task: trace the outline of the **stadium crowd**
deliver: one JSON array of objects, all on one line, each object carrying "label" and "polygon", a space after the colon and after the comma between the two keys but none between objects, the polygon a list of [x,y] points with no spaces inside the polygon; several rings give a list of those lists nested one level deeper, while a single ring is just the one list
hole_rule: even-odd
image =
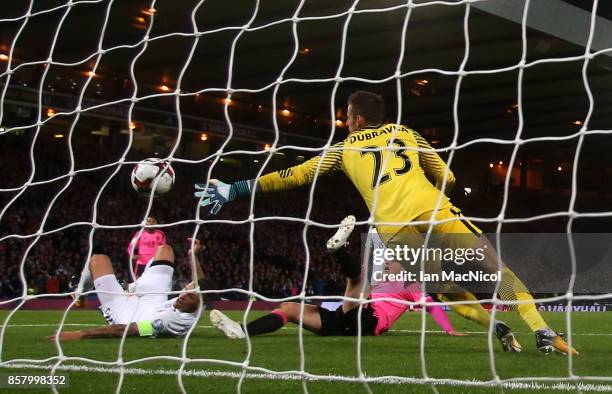
[{"label": "stadium crowd", "polygon": [[[28,187],[6,211],[2,220],[0,236],[37,234],[50,203],[58,195],[44,222],[43,232],[51,232],[38,237],[10,237],[0,242],[0,298],[11,298],[21,295],[23,290],[20,273],[23,258],[27,250],[23,272],[29,291],[36,293],[55,293],[68,291],[71,277],[79,274],[89,253],[104,253],[111,256],[119,280],[130,281],[130,273],[127,246],[145,216],[149,200],[133,191],[129,183],[129,165],[110,180],[100,197],[96,212],[96,221],[101,227],[92,231],[93,208],[97,193],[112,170],[76,174],[67,189],[61,192],[69,177],[46,184]],[[253,290],[266,297],[285,297],[298,294],[302,289],[306,257],[302,235],[304,226],[300,223],[277,220],[268,220],[254,223]],[[197,235],[204,245],[203,260],[206,272],[219,289],[236,288],[249,289],[250,224],[203,223]],[[192,184],[205,178],[205,170],[198,171],[198,175],[178,164],[175,168],[177,175],[177,184],[169,194],[154,200],[150,215],[157,218],[177,256],[177,270],[175,288],[179,288],[191,280],[191,265],[187,253],[195,227],[193,222],[171,225],[176,222],[196,219],[197,201],[192,195]],[[345,286],[338,269],[325,255],[324,243],[334,230],[309,226],[307,236],[310,257],[306,290],[308,294],[336,294]],[[255,213],[257,217],[273,215],[303,217],[309,200],[302,191],[293,191],[280,199],[258,198]],[[13,158],[6,160],[7,166],[0,179],[3,188],[20,187],[28,178],[27,151],[6,152]],[[349,200],[340,200],[331,205],[314,204],[311,219],[334,225],[351,209]],[[34,181],[57,177],[67,172],[65,158],[46,157],[42,166],[38,161]],[[227,207],[215,219],[246,218],[250,202],[244,201]],[[318,195],[323,198],[333,198],[335,182],[323,182]],[[0,202],[3,209],[20,190],[0,194]],[[234,299],[245,298],[244,293],[223,293],[224,298]],[[228,174],[233,171],[220,165],[219,172]],[[200,214],[202,219],[214,218],[203,210]],[[358,255],[359,243],[357,238],[352,248]],[[132,225],[132,228],[108,228],[121,225]],[[93,241],[90,252],[90,236]]]},{"label": "stadium crowd", "polygon": [[[0,175],[0,189],[16,189],[0,193],[0,210],[4,208],[18,195],[0,220],[0,237],[11,236],[0,242],[0,298],[10,298],[21,295],[23,290],[20,272],[22,268],[29,291],[36,293],[55,293],[68,291],[71,277],[80,273],[88,255],[92,253],[104,253],[110,256],[120,281],[130,281],[130,272],[127,245],[146,217],[149,200],[138,195],[129,184],[131,165],[123,165],[99,195],[95,217],[96,227],[92,228],[93,209],[98,193],[117,166],[112,166],[68,177],[69,161],[65,151],[47,148],[37,153],[36,170],[33,182],[65,176],[52,182],[27,187],[22,194],[20,188],[28,179],[30,172],[29,153],[25,144],[17,142],[3,146],[4,167]],[[153,200],[149,215],[156,217],[170,244],[174,247],[178,262],[175,289],[191,280],[191,265],[187,253],[197,217],[206,220],[198,227],[197,236],[204,244],[203,260],[206,272],[219,289],[249,289],[251,244],[249,236],[253,225],[253,290],[265,297],[285,297],[298,294],[302,290],[306,261],[308,261],[306,292],[310,295],[340,294],[345,285],[339,269],[326,255],[325,242],[334,230],[315,225],[304,226],[303,222],[271,218],[278,217],[306,218],[309,195],[306,188],[275,195],[257,195],[254,210],[255,218],[269,218],[248,223],[250,201],[241,201],[227,206],[214,218],[204,208],[198,213],[197,200],[192,197],[192,184],[204,180],[210,163],[190,164],[174,163],[177,182],[171,193]],[[340,174],[319,178],[308,219],[333,226],[350,212],[362,220],[368,217],[365,205],[348,180]],[[489,195],[485,198],[455,201],[471,216],[492,217],[497,215],[501,198]],[[103,146],[89,146],[76,157],[76,169],[111,163],[116,160]],[[528,231],[530,226],[538,231],[564,231],[565,218],[552,218],[548,220],[522,224],[516,231]],[[245,172],[220,162],[213,169],[213,177],[230,181]],[[541,212],[536,198],[528,204],[520,204],[519,216],[530,216]],[[355,231],[351,246],[355,256],[359,256],[360,246],[359,234],[367,230]],[[221,296],[231,299],[245,298],[244,293],[226,292]],[[495,231],[495,223],[478,223],[484,231]],[[147,157],[136,151],[129,156],[130,161]],[[34,236],[40,230],[46,233],[40,236]],[[239,223],[227,223],[222,220],[233,220]],[[307,240],[308,255],[304,244]]]}]

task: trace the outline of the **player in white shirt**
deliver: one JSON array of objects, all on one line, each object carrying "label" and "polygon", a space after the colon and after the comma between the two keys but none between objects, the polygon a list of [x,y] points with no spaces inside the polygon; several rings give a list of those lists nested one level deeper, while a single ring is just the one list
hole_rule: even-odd
[{"label": "player in white shirt", "polygon": [[[130,291],[124,291],[116,277],[109,257],[105,255],[93,255],[89,266],[94,285],[101,304],[100,309],[109,325],[96,328],[73,331],[64,331],[59,334],[59,340],[76,340],[90,338],[122,337],[126,331],[126,336],[184,336],[197,321],[200,298],[196,292],[188,291],[195,288],[195,282],[189,283],[178,297],[168,299],[167,292],[171,291],[175,257],[172,248],[167,244],[158,248],[155,256],[147,265],[141,277],[130,286]],[[198,257],[201,247],[199,241],[194,240],[194,253],[196,260],[197,277],[200,284],[204,277]],[[47,338],[54,341],[57,334]]]}]

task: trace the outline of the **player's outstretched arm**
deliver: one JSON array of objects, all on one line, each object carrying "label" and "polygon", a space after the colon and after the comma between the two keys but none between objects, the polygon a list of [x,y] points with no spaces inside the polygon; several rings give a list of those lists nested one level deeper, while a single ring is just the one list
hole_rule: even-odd
[{"label": "player's outstretched arm", "polygon": [[[95,328],[76,331],[63,331],[59,333],[59,340],[61,341],[78,340],[92,338],[103,338],[122,337],[127,326],[123,324],[114,324]],[[139,326],[135,323],[130,323],[126,336],[134,336],[139,335]],[[47,337],[48,340],[53,341],[57,338],[57,334],[55,334]]]},{"label": "player's outstretched arm", "polygon": [[[197,238],[193,240],[193,250],[188,251],[187,256],[194,256],[197,282],[197,284],[201,290],[214,290],[218,289],[217,284],[211,279],[205,275],[201,258],[201,254],[202,246],[200,241]],[[205,301],[214,301],[220,299],[219,294],[215,293],[202,294],[202,299]],[[196,281],[191,281],[182,289],[186,291],[191,290],[196,288]],[[187,239],[191,242],[191,238]]]},{"label": "player's outstretched arm", "polygon": [[208,185],[199,183],[194,185],[196,192],[194,193],[195,197],[202,199],[199,204],[200,206],[205,207],[210,205],[212,214],[217,214],[225,203],[233,201],[240,197],[246,196],[250,196],[252,192],[254,181],[252,180],[245,180],[236,182],[231,184],[227,184],[216,179],[211,179]]},{"label": "player's outstretched arm", "polygon": [[[442,306],[437,303],[433,304],[433,299],[431,296],[427,295],[424,300],[431,305],[426,306],[426,310],[437,324],[450,336],[466,336],[467,334],[455,330],[447,314]],[[402,291],[402,297],[404,300],[416,302],[422,298],[422,293],[420,287],[421,286],[419,282],[414,282]]]},{"label": "player's outstretched arm", "polygon": [[[323,155],[317,156],[299,165],[267,174],[259,178],[257,185],[257,192],[267,192],[287,190],[311,183],[317,173],[321,175],[338,170],[342,167],[342,152],[343,142],[334,145]],[[211,206],[211,214],[217,214],[225,203],[233,201],[241,197],[249,197],[255,189],[255,179],[239,181],[231,184],[227,184],[212,178],[208,184],[195,184],[195,196],[202,199],[199,205],[204,207]]]},{"label": "player's outstretched arm", "polygon": [[[200,255],[202,248],[200,240],[196,238],[194,239],[188,238],[188,241],[191,242],[193,241],[193,249],[191,249],[187,252],[187,256],[193,256],[195,265],[196,272],[196,276],[198,283],[199,283],[205,279],[205,276],[200,258]],[[196,287],[196,283],[193,281],[184,286],[183,290],[191,290]]]},{"label": "player's outstretched arm", "polygon": [[[439,305],[431,305],[426,308],[427,312],[431,315],[434,320],[448,335],[453,336],[466,336],[467,334],[455,330],[450,321],[447,314],[443,308]],[[433,300],[431,296],[426,297],[427,302],[432,302]]]}]

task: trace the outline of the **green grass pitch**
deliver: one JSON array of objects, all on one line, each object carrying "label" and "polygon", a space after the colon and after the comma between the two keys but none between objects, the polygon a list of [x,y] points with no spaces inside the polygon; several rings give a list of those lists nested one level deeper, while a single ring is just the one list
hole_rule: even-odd
[{"label": "green grass pitch", "polygon": [[[427,372],[430,378],[487,381],[492,379],[486,335],[482,328],[451,313],[450,317],[456,329],[472,332],[469,337],[447,337],[428,317],[425,355]],[[241,368],[215,363],[212,359],[228,360],[240,363],[244,361],[247,347],[245,341],[231,341],[211,327],[206,311],[188,343],[187,358],[209,360],[187,364],[183,380],[186,392],[235,393]],[[410,313],[403,316],[390,332],[380,337],[365,337],[362,343],[362,368],[368,377],[393,375],[418,378],[423,377],[419,355],[420,314]],[[4,365],[0,373],[47,374],[43,369],[32,369],[32,362],[22,359],[47,359],[58,355],[55,345],[44,337],[54,333],[61,317],[60,311],[18,311],[9,322],[2,345],[1,362],[20,358],[19,366]],[[612,313],[577,313],[572,313],[573,338],[580,355],[574,358],[574,375],[612,377],[611,339]],[[525,350],[519,354],[503,353],[495,339],[495,366],[500,379],[516,377],[568,377],[568,362],[566,357],[558,355],[545,356],[536,351],[533,336],[515,313],[499,313],[500,318],[512,325]],[[314,374],[356,376],[356,338],[343,337],[323,338],[304,333],[305,370]],[[299,338],[297,326],[290,325],[274,334],[253,338],[250,365],[275,370],[300,370]],[[128,364],[121,388],[121,392],[152,393],[180,393],[175,372],[180,366],[180,362],[168,360],[152,360]],[[60,392],[114,392],[120,378],[113,365],[101,365],[78,360],[69,360],[58,373],[69,375],[70,388],[60,388]],[[154,356],[181,356],[184,341],[180,339],[128,338],[123,349],[123,362]],[[64,356],[86,358],[106,362],[117,361],[120,339],[97,339],[62,343]],[[246,378],[241,386],[244,393],[287,393],[302,392],[302,381],[297,377],[272,380],[259,375]],[[366,393],[361,383],[342,382],[306,381],[309,393]],[[388,382],[368,384],[374,393],[432,393],[428,384],[392,384]],[[68,316],[66,328],[70,330],[105,324],[98,311],[72,311]],[[435,386],[440,393],[489,393],[500,392],[499,388],[440,384]],[[583,380],[583,391],[612,391],[612,381]],[[557,382],[540,381],[538,392],[575,392],[575,388],[554,386]],[[565,315],[561,313],[547,313],[544,318],[557,330],[565,330]],[[506,387],[505,392],[535,392],[534,388],[515,389]],[[44,389],[17,389],[12,392],[50,392]],[[229,312],[235,318],[241,318],[243,312]],[[248,316],[257,317],[261,312],[253,312]],[[5,311],[1,316],[3,323],[7,315]]]}]

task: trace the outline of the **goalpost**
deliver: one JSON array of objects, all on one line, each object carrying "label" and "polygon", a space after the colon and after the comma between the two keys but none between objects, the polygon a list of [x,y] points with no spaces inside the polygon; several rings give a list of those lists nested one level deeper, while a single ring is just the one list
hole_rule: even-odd
[{"label": "goalpost", "polygon": [[[583,144],[587,136],[612,134],[612,130],[590,128],[595,102],[588,74],[590,62],[596,57],[612,55],[612,47],[601,47],[602,41],[595,32],[602,18],[597,16],[598,0],[593,1],[583,55],[529,60],[527,32],[530,13],[538,4],[538,0],[482,0],[381,2],[356,0],[339,13],[303,17],[302,12],[308,0],[298,1],[291,16],[264,24],[255,24],[264,2],[256,0],[250,6],[250,17],[243,25],[214,28],[198,25],[197,16],[206,0],[195,1],[190,14],[191,30],[160,35],[152,34],[161,0],[148,1],[149,16],[137,42],[109,46],[104,43],[108,28],[115,22],[111,16],[119,0],[68,0],[64,4],[48,9],[40,8],[31,0],[23,14],[4,18],[0,11],[0,25],[10,24],[16,28],[2,58],[0,108],[0,140],[25,130],[32,137],[29,158],[31,169],[26,181],[17,186],[0,185],[0,195],[5,203],[0,209],[0,226],[10,210],[28,190],[43,185],[60,186],[43,212],[37,230],[27,233],[11,233],[0,229],[0,244],[15,240],[23,241],[27,245],[18,262],[21,296],[1,301],[0,306],[11,306],[0,331],[0,365],[4,370],[45,368],[52,374],[96,368],[120,376],[116,391],[120,392],[125,374],[140,374],[133,365],[143,361],[170,360],[180,362],[180,368],[163,372],[176,375],[179,389],[186,393],[183,376],[215,376],[214,372],[185,370],[198,367],[198,362],[242,368],[239,374],[217,371],[219,376],[238,378],[237,391],[241,392],[243,381],[248,378],[301,380],[303,391],[308,392],[308,381],[356,382],[362,384],[366,392],[372,393],[371,383],[427,385],[435,393],[438,386],[495,387],[502,389],[551,389],[585,391],[611,391],[612,376],[581,376],[574,371],[574,356],[568,354],[567,375],[563,377],[529,377],[501,378],[497,371],[493,327],[488,330],[488,353],[491,379],[487,381],[430,377],[427,367],[425,302],[404,304],[421,306],[419,350],[421,376],[372,376],[362,365],[362,343],[360,334],[355,347],[347,342],[347,350],[355,353],[357,369],[351,376],[317,374],[308,371],[304,345],[304,327],[298,325],[300,370],[272,370],[251,363],[253,353],[251,339],[247,336],[247,351],[242,363],[227,360],[195,358],[188,351],[194,328],[181,340],[182,356],[157,356],[125,362],[122,355],[126,336],[121,337],[117,359],[112,362],[65,356],[61,342],[56,341],[57,356],[47,359],[6,359],[3,354],[7,329],[12,323],[13,317],[28,301],[49,297],[64,297],[68,293],[29,295],[26,268],[30,251],[47,237],[73,227],[85,225],[88,229],[88,257],[93,253],[94,236],[99,229],[120,228],[142,232],[154,204],[153,197],[149,198],[146,212],[140,224],[125,223],[117,227],[98,223],[98,211],[105,188],[137,162],[127,160],[135,138],[134,124],[136,105],[152,98],[167,98],[173,101],[176,136],[165,159],[186,166],[210,162],[209,170],[201,177],[208,183],[222,160],[232,153],[253,156],[268,153],[256,177],[266,174],[274,153],[297,150],[316,155],[333,151],[333,140],[339,136],[337,106],[339,89],[343,83],[356,82],[374,86],[387,83],[395,84],[397,103],[394,111],[397,124],[406,124],[403,99],[408,93],[402,82],[422,74],[455,78],[452,109],[453,124],[450,144],[434,150],[447,155],[446,161],[451,169],[456,152],[481,143],[497,144],[511,147],[511,155],[503,181],[503,196],[501,208],[495,217],[467,217],[471,220],[495,224],[496,234],[501,234],[504,223],[518,223],[557,217],[567,218],[568,246],[571,252],[572,274],[569,286],[563,295],[535,300],[542,302],[567,302],[565,316],[568,344],[573,345],[571,305],[576,301],[593,301],[609,299],[612,294],[576,295],[574,287],[576,268],[575,244],[572,237],[574,222],[579,218],[610,217],[610,212],[577,212],[576,205],[578,190],[578,171]],[[588,111],[578,130],[570,136],[524,137],[523,91],[525,70],[538,65],[582,61],[582,79],[588,102]],[[571,170],[570,203],[566,210],[521,218],[507,216],[513,169],[519,160],[519,148],[529,143],[576,140],[576,145]],[[462,88],[467,77],[478,75],[494,75],[509,71],[518,71],[516,112],[519,124],[511,138],[486,137],[460,142],[461,130],[459,118]],[[463,57],[458,69],[432,68],[404,71],[406,40],[411,34],[411,17],[416,10],[434,6],[463,7]],[[345,72],[346,51],[351,23],[357,15],[404,12],[394,73],[379,79],[356,77]],[[329,131],[322,146],[312,147],[284,143],[278,111],[283,106],[279,92],[283,84],[294,83],[333,83],[329,101]],[[513,9],[508,19],[517,18],[516,10],[520,9],[522,51],[519,62],[508,67],[479,69],[469,68],[470,52],[470,18],[475,8],[500,12],[507,6]],[[267,81],[258,88],[244,88],[234,83],[237,48],[246,33],[262,31],[280,24],[290,24],[293,44],[289,61],[275,67],[276,80]],[[76,168],[72,143],[84,118],[99,110],[119,105],[128,106],[124,122],[128,137],[127,145],[118,153],[119,159],[108,164],[89,168]],[[204,94],[219,94],[224,96],[223,115],[228,134],[217,150],[197,159],[180,158],[179,149],[192,130],[185,125],[183,98]],[[335,21],[341,26],[340,61],[333,76],[305,79],[289,76],[302,47],[298,27],[300,23],[322,19]],[[236,135],[236,123],[230,116],[231,99],[237,94],[271,92],[273,140],[268,149],[240,150],[232,148],[231,141]],[[250,319],[254,296],[269,301],[301,301],[301,314],[306,302],[343,298],[339,296],[307,296],[306,291],[311,258],[307,238],[309,228],[316,227],[334,230],[338,225],[318,222],[311,219],[319,170],[308,190],[309,202],[305,216],[290,219],[303,224],[302,240],[306,253],[303,283],[298,295],[281,299],[269,299],[254,291],[256,223],[268,220],[289,220],[282,217],[257,217],[254,213],[258,198],[253,196],[249,203],[249,258],[248,289],[227,289],[248,295],[249,301],[242,321],[245,325]],[[152,94],[141,88],[135,70],[151,43],[174,36],[189,37],[191,41],[174,87]],[[103,4],[105,9],[96,51],[78,61],[63,63],[55,60],[56,43],[71,13],[87,4]],[[220,30],[233,33],[227,61],[227,80],[224,88],[184,87],[183,80],[190,67],[195,67],[194,54],[203,40]],[[87,222],[76,222],[60,227],[49,227],[48,220],[57,203],[79,174],[109,173],[91,204],[93,214]],[[95,82],[99,65],[107,54],[126,48],[137,48],[126,77],[132,87],[129,95],[116,99],[106,99],[92,104],[85,98]],[[36,176],[45,165],[36,160],[43,129],[52,119],[66,119],[66,140],[70,158],[68,170],[60,176],[41,180]],[[56,67],[76,67],[92,65],[83,85],[74,93],[75,105],[50,114],[45,112],[50,70]],[[15,73],[29,66],[43,66],[40,82],[35,87],[35,120],[6,122],[9,106],[13,105],[8,92],[17,83]],[[52,38],[47,58],[15,61],[22,33],[44,15],[57,12],[61,16],[53,31],[47,32]],[[195,210],[194,215],[162,226],[194,225],[192,239],[209,223],[238,223],[238,220],[220,220],[208,215],[208,209]],[[502,301],[494,295],[476,302],[492,304],[492,317],[497,316],[497,307],[516,303]],[[68,313],[76,306],[74,300],[64,312],[58,330],[64,330]],[[374,222],[371,217],[359,223],[373,228]],[[362,291],[360,310],[368,302]],[[581,380],[598,381],[601,385],[585,383]],[[182,182],[182,174],[177,172],[177,184]],[[89,258],[80,263],[86,270]],[[125,194],[125,199],[136,198],[131,194]],[[495,248],[501,250],[500,237]],[[81,295],[82,287],[73,294]]]}]

